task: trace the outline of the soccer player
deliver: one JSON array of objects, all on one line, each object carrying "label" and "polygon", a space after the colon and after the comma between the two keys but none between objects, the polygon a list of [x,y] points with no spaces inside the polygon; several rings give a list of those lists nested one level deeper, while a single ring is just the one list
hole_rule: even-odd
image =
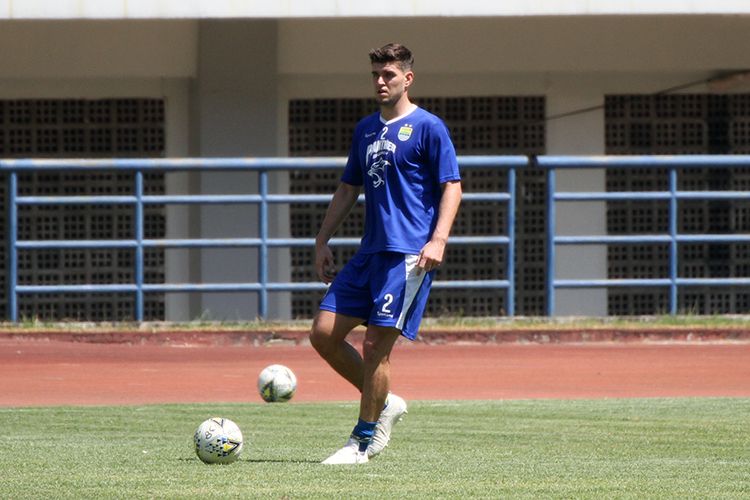
[{"label": "soccer player", "polygon": [[[392,428],[407,410],[406,401],[390,392],[390,352],[400,335],[415,340],[435,270],[443,262],[446,244],[460,203],[462,192],[455,150],[443,121],[410,101],[409,90],[414,81],[413,58],[410,50],[400,44],[389,44],[369,52],[375,96],[381,110],[363,119],[356,126],[347,164],[316,238],[315,265],[319,278],[330,286],[321,303],[310,334],[311,344],[333,369],[361,392],[359,419],[346,445],[323,462],[327,464],[359,464],[380,453],[389,441]],[[337,275],[328,242],[355,203],[363,186],[365,195],[366,212],[365,231],[358,252]],[[362,324],[367,325],[362,354],[345,339],[351,330]]]}]

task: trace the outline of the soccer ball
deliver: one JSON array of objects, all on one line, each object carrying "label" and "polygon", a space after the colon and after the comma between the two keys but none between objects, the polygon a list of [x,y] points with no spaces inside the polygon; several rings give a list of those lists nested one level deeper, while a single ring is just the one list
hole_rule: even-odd
[{"label": "soccer ball", "polygon": [[242,433],[237,424],[226,418],[215,417],[206,420],[195,430],[194,441],[196,454],[204,463],[213,464],[230,464],[238,459],[242,451],[244,442]]},{"label": "soccer ball", "polygon": [[297,382],[296,377],[292,371],[287,367],[279,364],[275,364],[269,366],[262,370],[258,378],[258,390],[262,398],[267,402],[285,402],[290,400],[293,396],[296,390]]}]

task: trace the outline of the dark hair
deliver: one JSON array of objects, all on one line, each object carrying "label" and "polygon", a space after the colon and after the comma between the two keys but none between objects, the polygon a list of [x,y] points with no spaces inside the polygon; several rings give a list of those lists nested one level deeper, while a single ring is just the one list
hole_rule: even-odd
[{"label": "dark hair", "polygon": [[369,52],[369,56],[371,63],[381,63],[398,62],[404,72],[412,70],[414,59],[412,53],[408,48],[400,44],[394,43],[389,43],[378,49],[373,49]]}]

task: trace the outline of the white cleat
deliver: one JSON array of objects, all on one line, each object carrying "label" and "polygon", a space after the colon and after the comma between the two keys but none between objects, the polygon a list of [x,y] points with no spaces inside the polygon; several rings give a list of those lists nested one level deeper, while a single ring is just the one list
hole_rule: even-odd
[{"label": "white cleat", "polygon": [[367,457],[373,457],[382,452],[389,442],[393,426],[402,419],[403,415],[407,413],[407,404],[402,398],[394,394],[389,394],[387,400],[386,406],[382,411],[376,426],[372,441],[367,450]]},{"label": "white cleat", "polygon": [[345,446],[323,461],[322,464],[332,465],[355,464],[363,464],[368,462],[368,453],[359,451],[359,442],[353,438],[350,438]]}]

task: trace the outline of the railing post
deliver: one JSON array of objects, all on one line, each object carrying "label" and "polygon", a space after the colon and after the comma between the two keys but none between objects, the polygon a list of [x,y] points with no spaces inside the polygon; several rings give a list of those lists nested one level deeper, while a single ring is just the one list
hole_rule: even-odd
[{"label": "railing post", "polygon": [[266,319],[268,312],[268,222],[268,170],[261,170],[259,173],[259,191],[261,198],[259,206],[259,233],[260,242],[258,259],[259,259],[258,271],[259,277],[260,289],[258,297],[258,312],[261,319]]},{"label": "railing post", "polygon": [[555,264],[556,252],[555,246],[556,220],[555,194],[556,188],[556,173],[554,168],[551,166],[547,172],[547,201],[546,214],[547,242],[546,257],[547,261],[546,284],[547,316],[552,317],[555,313],[555,283],[556,268]]},{"label": "railing post", "polygon": [[507,229],[509,240],[507,252],[507,269],[506,273],[508,282],[507,297],[507,314],[511,317],[515,315],[515,254],[516,234],[515,223],[516,201],[516,170],[513,166],[508,169],[508,192],[510,198],[508,202],[507,213]]},{"label": "railing post", "polygon": [[18,299],[16,290],[18,278],[18,259],[16,243],[17,243],[18,221],[18,211],[16,201],[18,188],[17,171],[10,171],[8,181],[8,249],[8,299],[9,317],[10,321],[14,323],[18,322]]},{"label": "railing post", "polygon": [[144,249],[143,245],[144,235],[144,217],[143,194],[144,189],[143,172],[140,168],[135,171],[135,196],[136,200],[135,209],[135,233],[136,244],[135,253],[135,262],[136,266],[135,273],[136,294],[135,299],[135,321],[142,322],[144,318],[144,294],[143,290],[144,278]]},{"label": "railing post", "polygon": [[670,244],[669,253],[669,275],[670,281],[669,300],[670,314],[673,315],[677,314],[678,306],[678,288],[677,284],[678,272],[678,252],[677,231],[678,204],[677,193],[678,188],[677,175],[677,169],[673,167],[669,169],[669,188],[670,192],[669,223]]}]

